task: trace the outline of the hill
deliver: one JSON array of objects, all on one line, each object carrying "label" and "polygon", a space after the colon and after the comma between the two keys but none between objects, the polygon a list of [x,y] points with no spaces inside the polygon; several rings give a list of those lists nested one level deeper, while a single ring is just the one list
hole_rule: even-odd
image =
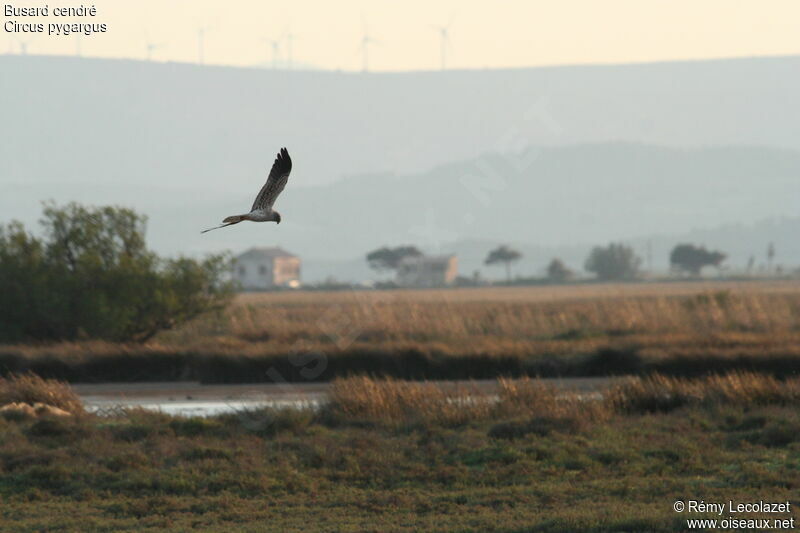
[{"label": "hill", "polygon": [[222,191],[251,185],[265,171],[273,151],[286,144],[297,157],[296,177],[299,184],[316,185],[355,175],[378,172],[416,173],[443,164],[490,152],[511,153],[528,146],[623,141],[675,146],[760,145],[800,148],[800,57],[762,58],[624,65],[574,66],[500,70],[390,73],[386,74],[267,70],[119,60],[0,55],[0,91],[5,101],[0,149],[3,175],[16,182],[47,181],[186,186]]},{"label": "hill", "polygon": [[[273,71],[130,61],[0,55],[0,92],[8,99],[0,131],[0,205],[5,219],[18,218],[33,224],[45,199],[129,205],[151,216],[149,239],[160,253],[191,253],[276,244],[307,258],[307,274],[361,277],[357,267],[366,251],[383,244],[415,243],[430,251],[464,253],[463,272],[480,267],[480,253],[463,242],[509,242],[531,247],[529,256],[566,255],[578,266],[588,246],[613,240],[665,239],[720,227],[732,244],[743,227],[780,216],[795,228],[800,167],[800,110],[795,95],[800,89],[800,58],[792,57],[630,65],[557,67],[515,70],[372,74]],[[296,161],[290,185],[277,206],[284,216],[282,226],[245,225],[200,236],[198,231],[250,206],[278,146],[288,145]],[[748,257],[763,248],[774,232],[764,228],[735,254]],[[520,273],[531,274],[541,269],[548,258],[519,264]],[[800,253],[787,252],[786,261],[800,262]],[[790,250],[793,245],[778,242],[779,249]]]}]

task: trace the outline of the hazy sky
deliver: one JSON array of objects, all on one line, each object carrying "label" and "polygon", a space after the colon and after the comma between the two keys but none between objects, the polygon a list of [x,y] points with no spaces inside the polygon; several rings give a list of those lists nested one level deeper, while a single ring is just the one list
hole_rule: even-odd
[{"label": "hazy sky", "polygon": [[[796,54],[800,51],[800,0],[501,0],[495,1],[367,0],[98,0],[92,4],[99,9],[96,17],[70,21],[107,24],[108,32],[81,38],[32,34],[4,33],[5,51],[19,53],[24,43],[29,54],[75,54],[79,45],[83,56],[146,58],[148,41],[158,46],[151,49],[153,61],[198,62],[198,28],[207,27],[204,51],[205,63],[248,66],[270,64],[273,50],[267,40],[280,40],[280,62],[287,60],[287,33],[296,34],[291,50],[295,66],[361,71],[363,59],[359,45],[366,30],[377,42],[369,47],[369,69],[376,71],[394,71],[439,69],[441,58],[439,33],[433,26],[450,24],[447,64],[451,68],[517,67],[556,64],[638,62],[661,60]],[[55,23],[64,21],[51,16],[37,19],[4,16],[4,21]],[[41,6],[46,2],[4,0],[16,7]],[[51,9],[56,6],[80,6],[80,2],[47,2]]]}]

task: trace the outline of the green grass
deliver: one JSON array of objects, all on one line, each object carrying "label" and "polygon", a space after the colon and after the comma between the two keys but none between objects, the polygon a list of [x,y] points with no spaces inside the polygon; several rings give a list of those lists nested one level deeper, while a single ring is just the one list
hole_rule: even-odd
[{"label": "green grass", "polygon": [[[670,509],[675,499],[791,501],[800,506],[800,415],[794,382],[783,383],[755,376],[739,375],[709,381],[638,380],[621,386],[607,402],[562,398],[535,382],[505,382],[495,406],[477,403],[464,408],[468,416],[456,416],[450,400],[422,384],[384,383],[357,379],[337,383],[331,405],[320,411],[257,411],[205,419],[181,418],[133,410],[110,417],[80,416],[64,419],[0,420],[0,521],[3,531],[153,531],[197,529],[211,531],[559,531],[681,531],[684,518]],[[645,397],[711,390],[668,409],[650,409]],[[739,402],[724,393],[738,387],[746,391]]]}]

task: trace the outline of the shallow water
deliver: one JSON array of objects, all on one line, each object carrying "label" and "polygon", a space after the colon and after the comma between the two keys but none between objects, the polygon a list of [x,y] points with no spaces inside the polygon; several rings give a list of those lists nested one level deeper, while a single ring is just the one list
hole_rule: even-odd
[{"label": "shallow water", "polygon": [[[126,383],[76,384],[72,387],[81,397],[87,409],[92,412],[112,413],[119,408],[141,408],[178,416],[195,416],[204,417],[230,413],[240,413],[263,408],[294,409],[310,408],[317,409],[327,401],[330,383],[205,385],[194,382],[160,382],[156,383]],[[577,393],[588,398],[598,395],[598,390],[610,382],[610,378],[570,378],[566,379],[547,379],[541,380],[566,392]],[[497,382],[493,380],[434,382],[442,388],[471,387],[480,391],[480,395],[463,397],[453,401],[496,401]]]},{"label": "shallow water", "polygon": [[83,400],[87,411],[100,413],[109,412],[119,408],[141,408],[156,411],[175,416],[184,416],[191,417],[195,416],[204,417],[254,410],[264,408],[290,409],[319,408],[320,400],[291,400],[287,399],[271,400],[206,400],[156,401],[116,400]]}]

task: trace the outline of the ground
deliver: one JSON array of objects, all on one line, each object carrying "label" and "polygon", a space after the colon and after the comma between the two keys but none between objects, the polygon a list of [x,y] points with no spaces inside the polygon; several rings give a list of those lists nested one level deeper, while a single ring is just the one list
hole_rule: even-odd
[{"label": "ground", "polygon": [[697,375],[727,369],[794,373],[800,370],[800,284],[793,281],[772,282],[695,282],[573,285],[569,286],[407,291],[287,292],[242,295],[223,313],[206,316],[173,331],[167,331],[145,345],[96,342],[0,346],[0,368],[17,372],[29,370],[50,377],[82,382],[191,380],[222,383],[283,380],[290,381],[326,380],[353,374],[384,375],[407,379],[493,379],[499,376],[579,376],[658,372],[679,375]]},{"label": "ground", "polygon": [[[133,409],[95,415],[82,413],[69,388],[38,382],[0,385],[0,400],[47,400],[76,414],[69,417],[0,416],[0,522],[4,531],[176,531],[194,529],[215,531],[682,531],[690,518],[733,518],[674,511],[675,501],[791,502],[791,513],[735,516],[798,520],[800,485],[800,377],[800,286],[783,282],[763,284],[645,284],[513,289],[343,293],[279,293],[241,296],[227,313],[202,319],[141,346],[92,343],[2,347],[0,363],[38,369],[43,373],[141,379],[176,375],[234,382],[243,375],[260,381],[271,367],[296,380],[334,378],[330,404],[319,410],[279,411],[265,409],[209,418],[178,418]],[[641,377],[611,381],[598,395],[566,394],[520,377],[538,372],[583,375],[633,374]],[[497,378],[500,374],[515,376],[488,390],[444,390],[428,385],[378,378],[382,376],[406,377],[410,375]],[[340,376],[376,368],[375,379]],[[329,373],[308,374],[323,360]]]},{"label": "ground", "polygon": [[[213,531],[673,531],[685,530],[685,519],[707,516],[673,512],[674,501],[790,501],[797,507],[800,471],[800,420],[795,406],[684,407],[665,413],[616,414],[606,421],[577,424],[567,418],[490,420],[479,417],[456,425],[417,421],[393,425],[354,419],[333,421],[301,416],[261,426],[259,415],[187,420],[136,412],[109,419],[0,421],[0,491],[3,531],[154,531],[195,529]],[[781,519],[799,515],[782,513]]]}]

